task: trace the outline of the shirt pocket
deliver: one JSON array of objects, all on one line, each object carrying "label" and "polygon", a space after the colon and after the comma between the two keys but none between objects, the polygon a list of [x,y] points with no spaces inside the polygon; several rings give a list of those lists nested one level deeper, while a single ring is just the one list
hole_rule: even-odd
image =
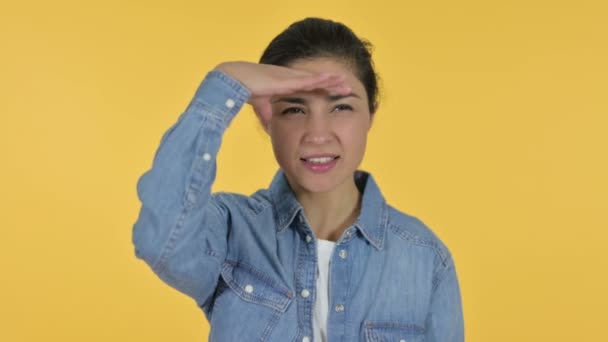
[{"label": "shirt pocket", "polygon": [[425,332],[424,328],[418,325],[405,322],[391,321],[365,321],[363,329],[364,333],[364,342],[421,342],[425,341]]},{"label": "shirt pocket", "polygon": [[247,263],[226,260],[222,266],[221,275],[226,284],[244,301],[265,306],[284,313],[295,296],[289,288],[275,280],[270,276],[260,271]]}]

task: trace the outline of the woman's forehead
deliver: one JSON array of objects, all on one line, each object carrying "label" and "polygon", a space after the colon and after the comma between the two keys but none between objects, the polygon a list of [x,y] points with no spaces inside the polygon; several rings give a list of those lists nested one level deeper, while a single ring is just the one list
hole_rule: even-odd
[{"label": "woman's forehead", "polygon": [[290,62],[288,66],[293,69],[309,71],[316,72],[334,72],[349,73],[354,77],[354,71],[350,63],[348,63],[343,60],[337,58],[329,57],[317,57],[313,58],[299,59]]}]

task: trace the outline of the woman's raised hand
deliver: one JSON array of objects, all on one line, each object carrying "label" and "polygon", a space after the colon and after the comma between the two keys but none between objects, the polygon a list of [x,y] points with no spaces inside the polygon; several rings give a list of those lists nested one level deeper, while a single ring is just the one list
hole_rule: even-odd
[{"label": "woman's raised hand", "polygon": [[270,101],[271,97],[278,95],[286,95],[300,91],[309,91],[317,89],[324,89],[333,94],[345,95],[351,91],[350,87],[345,83],[345,76],[340,74],[320,73],[316,73],[279,66],[246,62],[226,62],[218,65],[215,69],[223,72],[234,78],[240,82],[251,91],[251,95],[248,101],[253,107],[256,113],[264,123],[269,122],[272,115]]}]

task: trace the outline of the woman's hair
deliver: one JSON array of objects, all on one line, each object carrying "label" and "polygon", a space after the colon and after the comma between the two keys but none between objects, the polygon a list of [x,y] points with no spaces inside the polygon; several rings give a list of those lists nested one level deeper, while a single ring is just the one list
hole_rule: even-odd
[{"label": "woman's hair", "polygon": [[319,18],[306,18],[291,25],[272,40],[261,56],[259,63],[283,66],[287,66],[296,60],[323,57],[335,58],[344,61],[354,69],[354,73],[364,86],[367,93],[370,113],[374,113],[378,103],[378,76],[375,71],[371,53],[373,47],[371,43],[356,36],[352,30],[345,25],[341,23]]}]

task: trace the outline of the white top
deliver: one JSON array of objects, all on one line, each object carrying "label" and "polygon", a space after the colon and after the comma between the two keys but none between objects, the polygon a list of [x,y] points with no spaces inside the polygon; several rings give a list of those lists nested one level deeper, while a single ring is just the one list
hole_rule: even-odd
[{"label": "white top", "polygon": [[313,331],[314,337],[313,341],[318,342],[327,342],[327,318],[329,310],[329,268],[330,258],[336,243],[328,240],[317,239],[317,248],[318,270],[316,285],[316,301],[314,306],[313,319]]}]

